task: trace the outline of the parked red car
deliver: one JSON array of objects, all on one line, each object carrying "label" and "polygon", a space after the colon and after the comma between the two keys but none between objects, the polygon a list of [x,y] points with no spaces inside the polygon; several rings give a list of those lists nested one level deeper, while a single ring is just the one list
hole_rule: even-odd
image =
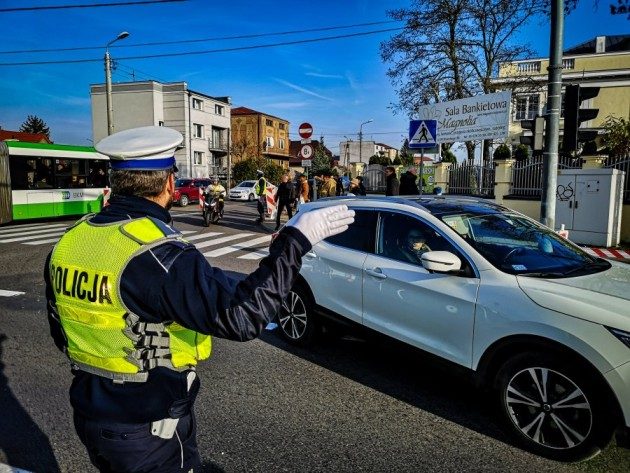
[{"label": "parked red car", "polygon": [[174,202],[184,207],[191,202],[195,202],[199,200],[199,187],[204,188],[210,184],[211,180],[207,178],[183,178],[181,179],[177,179],[175,183],[175,190],[173,198]]}]

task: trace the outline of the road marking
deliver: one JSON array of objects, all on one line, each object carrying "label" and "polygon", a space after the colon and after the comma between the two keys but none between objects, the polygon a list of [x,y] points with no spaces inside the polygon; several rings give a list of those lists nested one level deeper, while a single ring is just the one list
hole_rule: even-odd
[{"label": "road marking", "polygon": [[220,244],[232,241],[254,235],[250,233],[241,233],[234,235],[230,235],[220,238],[213,239],[195,244],[195,246],[197,249]]},{"label": "road marking", "polygon": [[32,246],[45,244],[50,243],[54,243],[58,242],[60,238],[56,236],[56,238],[47,239],[43,240],[31,241],[25,242],[22,244],[28,245],[32,245]]},{"label": "road marking", "polygon": [[221,232],[208,232],[206,233],[202,233],[192,236],[185,238],[185,240],[190,241],[197,240],[209,237],[220,235],[223,233]]},{"label": "road marking", "polygon": [[25,294],[24,292],[16,291],[0,290],[0,297],[10,297]]},{"label": "road marking", "polygon": [[265,243],[269,242],[271,239],[271,235],[265,235],[265,236],[257,238],[225,247],[221,248],[208,252],[204,253],[204,256],[209,257],[216,257],[220,256],[237,251],[241,249],[256,246]]},{"label": "road marking", "polygon": [[260,259],[269,255],[269,250],[266,248],[258,250],[257,250],[244,255],[237,257],[240,259],[251,260],[255,260]]},{"label": "road marking", "polygon": [[1,463],[0,464],[0,473],[32,473],[31,471],[15,467]]},{"label": "road marking", "polygon": [[14,231],[10,233],[6,233],[0,234],[0,238],[10,237],[14,237],[28,235],[39,235],[57,231],[65,231],[65,228],[46,228],[44,229],[33,230],[25,231]]},{"label": "road marking", "polygon": [[25,237],[20,237],[5,239],[0,239],[0,243],[20,242],[22,241],[31,240],[35,240],[39,238],[46,237],[59,236],[63,235],[66,231],[59,231],[61,232],[43,234],[27,236]]},{"label": "road marking", "polygon": [[185,231],[180,231],[181,234],[186,235],[198,232],[195,230],[183,230]]},{"label": "road marking", "polygon": [[10,234],[19,233],[27,234],[27,232],[38,231],[45,231],[53,229],[57,229],[60,227],[68,227],[68,224],[56,224],[54,225],[50,225],[46,226],[42,225],[34,226],[28,226],[10,227],[0,229],[0,235],[6,235]]}]

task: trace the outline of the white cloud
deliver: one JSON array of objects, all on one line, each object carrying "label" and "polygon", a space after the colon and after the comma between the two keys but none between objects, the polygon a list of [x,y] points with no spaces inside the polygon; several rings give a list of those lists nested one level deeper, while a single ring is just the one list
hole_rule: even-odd
[{"label": "white cloud", "polygon": [[275,102],[267,105],[268,108],[287,109],[293,109],[302,108],[307,106],[310,104],[307,102]]},{"label": "white cloud", "polygon": [[326,74],[314,72],[306,72],[305,75],[313,77],[321,78],[342,79],[343,79],[343,75],[331,74]]},{"label": "white cloud", "polygon": [[333,102],[334,100],[332,98],[326,97],[315,92],[302,87],[284,80],[275,78],[275,80],[280,83],[290,88],[298,91],[324,100]]}]

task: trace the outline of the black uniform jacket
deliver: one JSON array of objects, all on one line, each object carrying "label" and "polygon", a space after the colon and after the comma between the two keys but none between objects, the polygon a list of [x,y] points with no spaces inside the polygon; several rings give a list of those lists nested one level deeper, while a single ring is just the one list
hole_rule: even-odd
[{"label": "black uniform jacket", "polygon": [[[270,255],[262,259],[258,269],[241,281],[233,279],[217,268],[212,267],[205,258],[193,245],[175,241],[158,246],[133,258],[123,271],[119,295],[126,307],[147,322],[163,322],[174,321],[188,328],[205,334],[237,341],[246,341],[256,338],[277,312],[299,273],[302,256],[312,247],[306,237],[294,227],[285,227],[270,246]],[[106,378],[75,370],[70,393],[71,404],[78,413],[87,417],[129,423],[151,422],[168,417],[180,417],[188,412],[199,388],[198,379],[188,392],[186,374],[159,367],[150,371],[148,381],[143,383],[127,382],[119,385]],[[141,197],[113,196],[109,205],[93,218],[94,223],[106,223],[148,216],[170,223],[171,219],[167,210],[155,203]],[[65,338],[56,314],[54,294],[49,277],[49,254],[45,268],[46,295],[48,302],[48,318],[52,335],[58,348],[65,348]],[[108,251],[105,246],[94,251]]]}]

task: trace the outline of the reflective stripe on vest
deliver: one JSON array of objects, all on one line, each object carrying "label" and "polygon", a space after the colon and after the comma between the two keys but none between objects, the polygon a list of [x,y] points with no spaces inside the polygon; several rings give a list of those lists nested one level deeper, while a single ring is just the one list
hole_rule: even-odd
[{"label": "reflective stripe on vest", "polygon": [[93,224],[86,218],[67,231],[54,248],[50,262],[51,283],[54,291],[58,314],[67,339],[67,354],[77,368],[119,381],[146,381],[149,370],[157,366],[162,366],[179,371],[192,368],[199,360],[208,359],[211,351],[211,337],[185,328],[174,322],[159,324],[141,322],[138,316],[129,312],[120,298],[120,279],[125,268],[131,259],[165,242],[182,237],[160,221],[146,217],[110,224]]}]

